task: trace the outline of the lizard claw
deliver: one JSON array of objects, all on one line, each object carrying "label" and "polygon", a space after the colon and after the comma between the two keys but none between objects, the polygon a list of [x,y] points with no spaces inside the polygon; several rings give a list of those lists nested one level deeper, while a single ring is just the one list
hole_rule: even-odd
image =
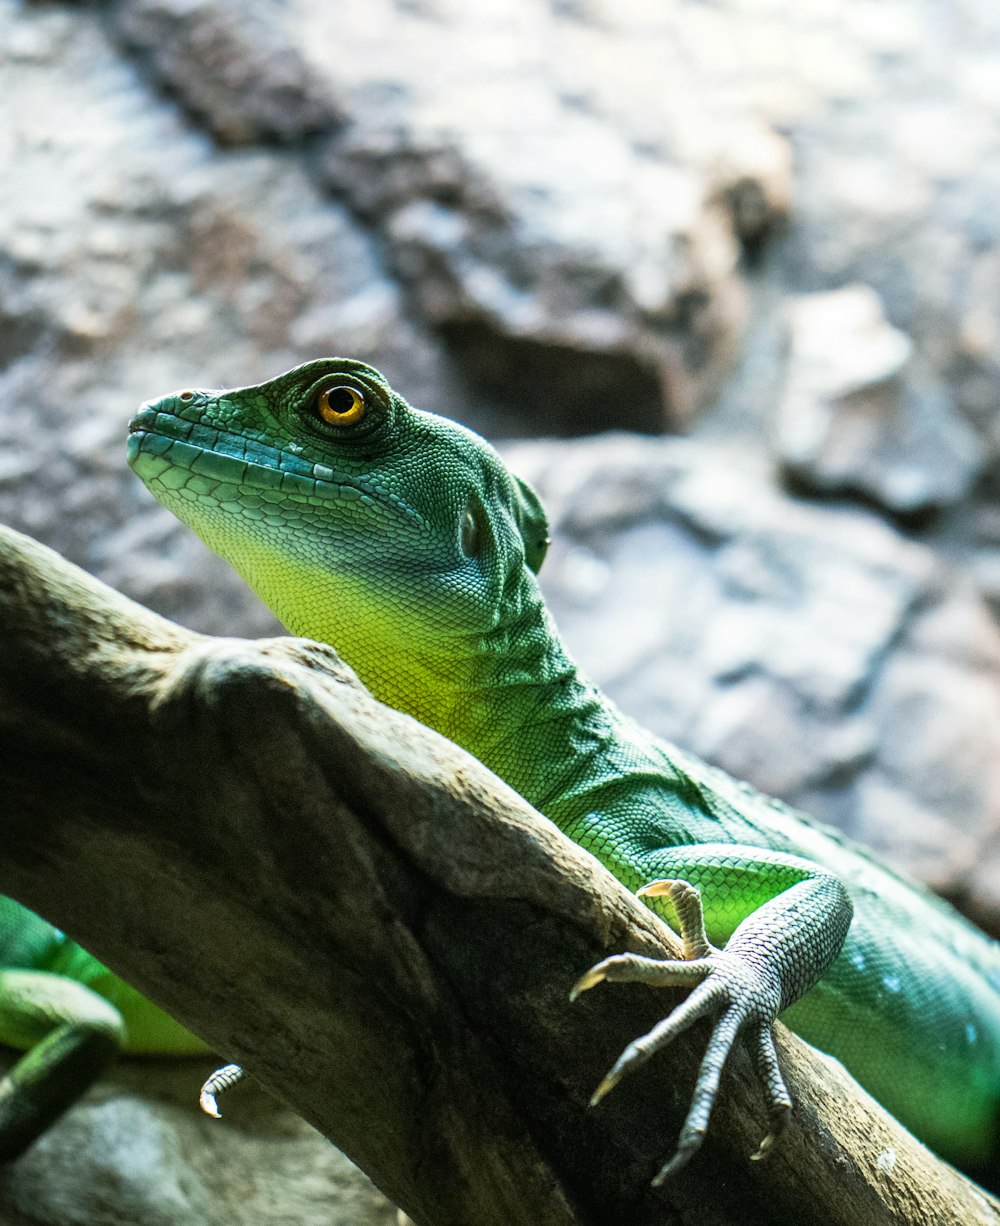
[{"label": "lizard claw", "polygon": [[738,1035],[746,1036],[768,1100],[771,1127],[754,1158],[765,1158],[787,1121],[792,1104],[780,1072],[771,1027],[781,1006],[781,991],[777,980],[739,952],[714,948],[705,936],[700,896],[686,881],[652,882],[641,893],[669,896],[676,910],[687,959],[659,960],[632,954],[613,955],[599,963],[580,978],[573,991],[573,997],[603,981],[640,982],[652,986],[686,986],[694,989],[685,1001],[648,1033],[629,1044],[589,1100],[595,1106],[619,1081],[705,1015],[717,1015],[676,1151],[653,1180],[658,1187],[689,1161],[703,1142],[724,1065]]},{"label": "lizard claw", "polygon": [[203,1111],[214,1118],[221,1118],[217,1100],[219,1095],[230,1088],[244,1077],[244,1070],[239,1064],[227,1064],[214,1072],[204,1083],[200,1092],[200,1105]]},{"label": "lizard claw", "polygon": [[596,965],[590,969],[575,983],[570,992],[569,999],[572,1003],[584,992],[603,982],[606,977],[604,967],[609,959]]},{"label": "lizard claw", "polygon": [[705,934],[700,895],[696,888],[682,880],[664,879],[651,882],[636,892],[641,896],[668,896],[674,905],[684,945],[683,961],[668,961],[627,954],[608,957],[591,968],[579,979],[570,992],[570,1002],[575,1001],[581,993],[604,981],[645,982],[653,986],[692,986],[702,980],[708,972],[706,957],[714,951]]},{"label": "lizard claw", "polygon": [[791,1102],[786,1105],[776,1105],[778,1110],[772,1113],[772,1127],[761,1143],[757,1151],[751,1155],[751,1161],[762,1161],[768,1158],[775,1143],[784,1131],[791,1113]]},{"label": "lizard claw", "polygon": [[621,1079],[622,1071],[618,1071],[616,1067],[607,1073],[589,1100],[589,1105],[592,1107],[596,1106],[618,1083]]}]

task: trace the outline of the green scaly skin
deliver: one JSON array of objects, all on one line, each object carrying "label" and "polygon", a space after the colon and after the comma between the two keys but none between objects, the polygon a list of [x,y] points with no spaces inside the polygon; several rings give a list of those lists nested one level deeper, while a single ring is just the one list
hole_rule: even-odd
[{"label": "green scaly skin", "polygon": [[[709,947],[700,936],[698,895],[678,884],[654,886],[655,906],[682,931],[691,961],[654,966],[629,956],[609,959],[581,980],[581,990],[605,978],[688,984],[695,989],[670,1022],[665,1039],[704,1012],[718,1017],[692,1110],[668,1173],[688,1158],[701,1140],[723,1060],[739,1031],[757,1057],[776,1134],[789,1106],[769,1035],[776,1011],[804,1038],[837,1057],[901,1121],[945,1156],[964,1163],[978,1162],[996,1149],[1000,1103],[1000,948],[922,887],[904,880],[842,837],[650,735],[626,718],[580,673],[561,643],[535,580],[547,543],[545,516],[537,497],[480,437],[454,423],[410,407],[374,369],[354,361],[323,358],[260,385],[228,391],[186,391],[146,403],[130,425],[129,463],[155,496],[237,569],[292,632],[333,644],[377,697],[440,731],[470,751],[634,889],[665,879],[691,883],[703,894]],[[646,1043],[629,1048],[596,1096],[650,1053]]]}]

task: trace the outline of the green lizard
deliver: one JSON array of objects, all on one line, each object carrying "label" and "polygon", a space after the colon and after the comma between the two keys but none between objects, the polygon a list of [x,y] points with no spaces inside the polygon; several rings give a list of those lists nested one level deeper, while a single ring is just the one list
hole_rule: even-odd
[{"label": "green lizard", "polygon": [[[738,1035],[748,1040],[762,1078],[772,1123],[763,1153],[789,1115],[770,1028],[777,1013],[809,1041],[837,1056],[898,1118],[947,1157],[973,1164],[995,1150],[1000,1132],[1000,949],[944,904],[841,838],[635,726],[580,674],[561,643],[534,579],[548,542],[540,501],[483,440],[454,423],[413,409],[368,365],[324,358],[258,386],[221,392],[185,390],[145,404],[130,425],[129,462],[154,495],[240,571],[291,631],[334,644],[377,697],[434,727],[471,751],[681,930],[687,960],[663,963],[618,954],[583,975],[578,991],[606,979],[689,986],[692,994],[657,1030],[628,1047],[594,1098],[698,1017],[717,1018],[678,1148],[658,1179],[677,1169],[700,1145],[727,1053]],[[6,967],[0,1000],[0,1041],[32,1049],[0,1085],[0,1157],[18,1153],[96,1074],[96,1066],[123,1040],[136,1050],[203,1050],[198,1041],[43,922],[9,901],[0,908],[0,957]],[[206,1105],[240,1074],[231,1065],[206,1087]]]},{"label": "green lizard", "polygon": [[610,958],[583,976],[578,991],[607,979],[690,986],[691,995],[660,1028],[629,1046],[594,1098],[696,1018],[711,1013],[717,1019],[677,1151],[659,1177],[677,1169],[700,1145],[726,1056],[739,1033],[747,1039],[760,1071],[772,1120],[764,1151],[787,1117],[790,1103],[778,1066],[770,1027],[778,1012],[800,1035],[839,1058],[898,1119],[946,1156],[973,1163],[994,1150],[1000,1129],[1000,948],[925,890],[900,878],[843,838],[636,727],[581,675],[560,641],[535,580],[548,543],[544,508],[483,439],[450,421],[411,408],[375,370],[356,361],[323,358],[262,384],[230,391],[183,391],[145,404],[130,425],[129,462],[154,495],[238,570],[291,631],[334,645],[378,698],[428,724],[465,747],[610,868],[627,887],[644,891],[683,935],[688,960],[658,964],[626,954]]}]

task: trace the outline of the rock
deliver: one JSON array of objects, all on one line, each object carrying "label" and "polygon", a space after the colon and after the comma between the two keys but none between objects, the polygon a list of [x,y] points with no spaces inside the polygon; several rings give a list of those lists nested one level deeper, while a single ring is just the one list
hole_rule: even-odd
[{"label": "rock", "polygon": [[250,3],[215,4],[208,1],[151,0],[143,4],[120,4],[114,11],[115,26],[127,46],[147,59],[147,66],[162,79],[177,83],[177,93],[220,142],[228,144],[245,144],[260,141],[292,142],[338,127],[343,118],[337,101],[305,59],[283,40],[273,6]]},{"label": "rock", "polygon": [[592,677],[642,724],[876,848],[886,859],[965,904],[995,932],[1000,932],[995,892],[977,861],[977,847],[988,846],[1000,821],[1000,789],[994,765],[1000,750],[1000,634],[968,581],[943,566],[933,553],[862,510],[816,508],[775,492],[758,469],[735,459],[731,450],[678,440],[648,440],[613,435],[586,441],[509,447],[508,458],[539,490],[550,512],[553,543],[539,578],[571,649]]},{"label": "rock", "polygon": [[[118,7],[118,28],[185,105],[227,133],[247,124],[260,136],[275,132],[269,66],[262,87],[245,94],[259,57],[242,32],[249,15],[257,20],[279,65],[302,66],[287,132],[311,132],[318,121],[327,138],[320,168],[324,181],[382,234],[394,269],[419,313],[438,328],[454,358],[481,395],[506,407],[518,430],[584,432],[611,424],[651,430],[686,422],[709,402],[739,343],[746,312],[740,241],[759,244],[788,208],[790,170],[786,143],[764,123],[695,104],[688,77],[664,72],[662,58],[676,59],[676,16],[663,25],[620,12],[600,35],[604,14],[581,14],[529,0],[504,13],[485,3],[456,6],[444,22],[436,7],[375,0],[361,8],[248,2],[235,8],[205,0],[130,0]],[[290,72],[282,66],[276,89],[281,98]]]},{"label": "rock", "polygon": [[[1000,20],[991,0],[970,0],[960,21],[943,21],[935,7],[890,0],[874,9],[862,0],[850,0],[818,19],[804,8],[774,12],[786,40],[801,51],[788,66],[780,117],[793,149],[796,168],[796,207],[781,265],[788,284],[798,290],[830,290],[862,280],[880,295],[892,324],[907,333],[925,365],[930,385],[943,382],[955,407],[971,423],[994,456],[1000,440],[1000,419],[995,412],[1000,375],[998,243],[1000,226],[994,204],[1000,184],[996,114],[1000,73]],[[764,22],[760,37],[774,33]]]},{"label": "rock", "polygon": [[885,320],[877,294],[868,286],[856,285],[834,291],[798,296],[789,306],[790,350],[785,391],[775,418],[775,448],[786,475],[796,486],[823,495],[849,494],[870,500],[899,516],[911,516],[953,505],[967,495],[983,464],[983,450],[973,430],[955,409],[943,385],[921,370],[908,337]]},{"label": "rock", "polygon": [[969,537],[964,543],[964,559],[995,616],[1000,618],[1000,490],[998,486],[996,470],[994,468],[980,490],[980,496],[963,526]]}]

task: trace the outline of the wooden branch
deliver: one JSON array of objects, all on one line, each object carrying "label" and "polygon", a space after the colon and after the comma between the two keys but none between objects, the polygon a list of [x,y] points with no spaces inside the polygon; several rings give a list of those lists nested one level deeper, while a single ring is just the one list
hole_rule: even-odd
[{"label": "wooden branch", "polygon": [[677,952],[671,933],[597,864],[477,762],[442,738],[374,700],[330,649],[299,640],[216,640],[189,633],[130,602],[27,538],[0,529],[0,783],[5,801],[0,887],[59,925],[301,1114],[350,1155],[420,1226],[633,1226],[793,1222],[962,1225],[995,1221],[997,1204],[918,1145],[836,1066],[786,1033],[781,1058],[798,1108],[786,1138],[768,1163],[748,1161],[767,1126],[760,1091],[742,1053],[727,1078],[703,1154],[662,1190],[649,1181],[674,1144],[706,1037],[700,1026],[591,1110],[588,1096],[624,1045],[659,1019],[678,997],[634,986],[597,988],[571,1007],[567,990],[582,971],[610,951]]}]

